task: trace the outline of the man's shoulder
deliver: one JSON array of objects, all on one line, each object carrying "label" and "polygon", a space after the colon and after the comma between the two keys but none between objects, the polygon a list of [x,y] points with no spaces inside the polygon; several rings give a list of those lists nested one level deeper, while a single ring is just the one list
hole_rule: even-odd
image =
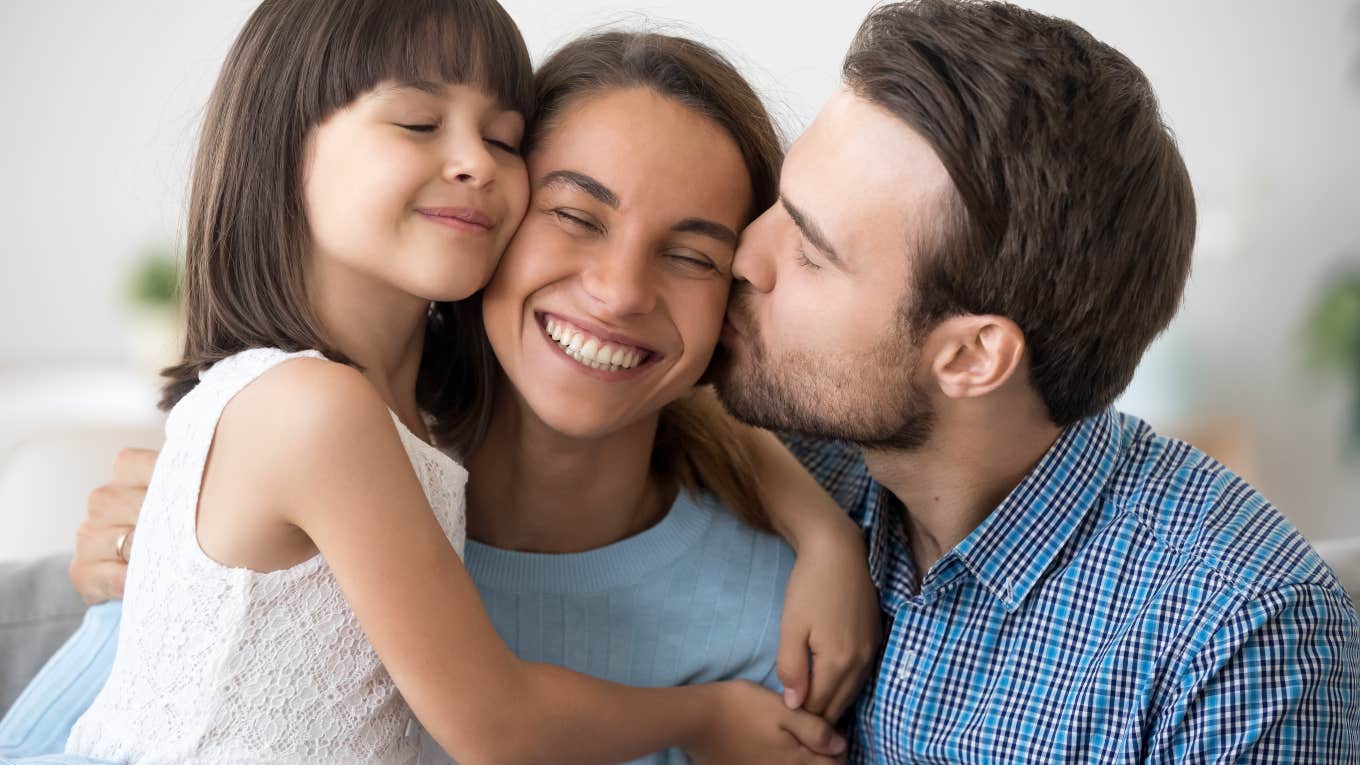
[{"label": "man's shoulder", "polygon": [[1158,434],[1136,417],[1120,415],[1124,441],[1121,462],[1111,479],[1109,490],[1113,504],[1136,522],[1140,531],[1154,538],[1163,550],[1177,556],[1185,567],[1208,572],[1221,581],[1222,587],[1249,598],[1276,589],[1310,585],[1341,592],[1340,584],[1303,536],[1262,493],[1218,461],[1185,442]]},{"label": "man's shoulder", "polygon": [[845,441],[831,440],[790,433],[780,433],[779,438],[831,497],[858,522],[864,521],[868,511],[868,504],[874,495],[875,484],[864,461],[861,449],[856,445]]}]

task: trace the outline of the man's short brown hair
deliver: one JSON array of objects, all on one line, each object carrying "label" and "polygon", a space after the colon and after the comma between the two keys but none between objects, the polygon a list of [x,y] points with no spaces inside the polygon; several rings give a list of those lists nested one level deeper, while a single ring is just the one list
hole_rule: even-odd
[{"label": "man's short brown hair", "polygon": [[1146,77],[1128,58],[1072,23],[1001,3],[952,0],[911,0],[878,7],[864,22],[843,64],[843,81],[860,96],[897,115],[929,141],[953,180],[954,190],[941,204],[941,226],[923,246],[913,270],[909,322],[918,338],[946,317],[968,314],[997,314],[1015,321],[1024,332],[1030,355],[1030,380],[1055,422],[1063,426],[1107,408],[1129,383],[1144,351],[1175,315],[1189,274],[1195,227],[1194,197],[1188,174]]}]

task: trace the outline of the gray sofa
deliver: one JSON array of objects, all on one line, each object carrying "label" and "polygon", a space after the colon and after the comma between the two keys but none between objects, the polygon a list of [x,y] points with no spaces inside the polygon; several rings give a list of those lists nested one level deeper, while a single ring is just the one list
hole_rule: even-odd
[{"label": "gray sofa", "polygon": [[22,563],[0,562],[0,713],[7,710],[34,674],[76,628],[82,619],[85,607],[70,585],[67,575],[69,556],[55,556]]}]

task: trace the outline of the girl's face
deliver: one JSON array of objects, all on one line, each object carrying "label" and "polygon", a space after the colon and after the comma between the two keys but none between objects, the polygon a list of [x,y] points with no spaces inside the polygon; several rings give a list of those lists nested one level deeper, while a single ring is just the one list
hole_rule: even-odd
[{"label": "girl's face", "polygon": [[313,128],[305,145],[304,198],[314,264],[320,261],[368,277],[426,301],[452,301],[468,297],[486,284],[523,216],[528,196],[525,166],[518,153],[524,126],[521,114],[506,109],[477,87],[466,85],[384,82]]},{"label": "girl's face", "polygon": [[600,437],[654,414],[694,386],[708,364],[722,327],[738,233],[751,200],[750,182],[738,147],[720,125],[647,88],[608,90],[568,108],[527,161],[533,188],[529,211],[484,296],[484,319],[492,347],[516,392],[537,417],[557,431],[579,437]]}]

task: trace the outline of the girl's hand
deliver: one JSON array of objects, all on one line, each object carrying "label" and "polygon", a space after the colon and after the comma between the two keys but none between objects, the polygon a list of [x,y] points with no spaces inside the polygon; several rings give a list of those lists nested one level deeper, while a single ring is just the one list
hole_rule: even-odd
[{"label": "girl's hand", "polygon": [[762,763],[773,765],[829,765],[843,761],[847,743],[824,719],[803,711],[787,709],[776,694],[753,683],[742,681],[727,681],[712,685],[714,701],[710,721],[695,741],[686,745],[685,750],[697,765],[758,765]]},{"label": "girl's hand", "polygon": [[781,637],[776,666],[777,675],[785,687],[785,702],[791,708],[801,708],[835,723],[858,695],[876,658],[881,636],[879,598],[868,572],[866,548],[856,526],[849,522],[832,524],[821,533],[801,535],[796,562],[788,582],[781,625]]}]

